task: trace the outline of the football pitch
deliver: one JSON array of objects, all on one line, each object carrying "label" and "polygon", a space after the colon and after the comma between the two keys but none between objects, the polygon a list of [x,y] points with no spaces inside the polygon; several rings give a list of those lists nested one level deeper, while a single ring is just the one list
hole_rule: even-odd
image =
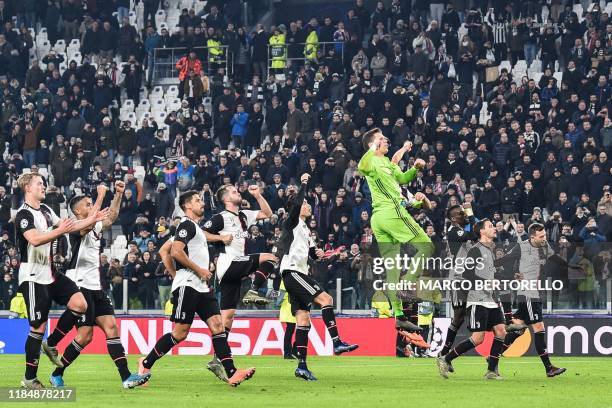
[{"label": "football pitch", "polygon": [[[64,378],[67,386],[76,389],[77,402],[53,403],[53,407],[155,407],[178,408],[199,406],[252,407],[331,407],[335,408],[408,406],[417,407],[567,407],[582,406],[591,408],[612,407],[612,394],[609,389],[612,378],[612,358],[552,357],[553,364],[567,368],[567,372],[559,377],[547,378],[538,357],[505,358],[500,361],[500,374],[504,377],[504,381],[484,381],[483,376],[487,367],[482,357],[463,357],[454,361],[455,372],[448,381],[440,377],[434,359],[381,357],[309,357],[309,367],[318,378],[319,382],[308,382],[294,377],[295,361],[285,360],[278,356],[236,357],[238,367],[254,366],[258,369],[254,378],[233,389],[217,379],[204,368],[209,356],[167,356],[156,363],[149,386],[128,390],[123,390],[116,369],[107,355],[82,355],[66,372]],[[18,387],[23,374],[23,355],[0,355],[0,387]],[[39,377],[46,386],[52,366],[43,354],[39,370]],[[129,356],[130,369],[136,370],[137,355]],[[41,406],[41,403],[20,403],[16,406]],[[0,402],[0,406],[15,406],[6,402]]]}]

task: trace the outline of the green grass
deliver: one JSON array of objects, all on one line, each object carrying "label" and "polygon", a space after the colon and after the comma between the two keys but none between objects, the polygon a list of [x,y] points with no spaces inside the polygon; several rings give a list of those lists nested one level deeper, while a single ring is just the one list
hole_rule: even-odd
[{"label": "green grass", "polygon": [[[209,356],[167,356],[156,363],[153,369],[153,376],[148,387],[129,390],[122,390],[116,369],[107,355],[83,355],[65,372],[66,385],[77,389],[77,403],[54,403],[52,407],[147,407],[188,408],[199,406],[212,407],[330,407],[337,408],[407,406],[420,407],[503,407],[526,408],[583,406],[589,408],[612,407],[610,384],[612,377],[612,358],[595,358],[553,357],[553,362],[568,369],[564,375],[551,379],[546,377],[538,357],[506,358],[501,360],[500,372],[504,377],[503,381],[485,381],[482,377],[486,369],[484,359],[477,357],[462,357],[454,362],[455,372],[449,380],[442,379],[438,374],[434,359],[400,359],[389,357],[309,357],[309,366],[319,379],[317,383],[308,383],[294,377],[295,362],[283,360],[279,357],[236,357],[236,363],[242,367],[253,365],[258,368],[255,377],[234,389],[216,379],[203,367]],[[17,387],[23,375],[23,357],[16,355],[0,355],[0,387]],[[38,377],[47,385],[51,366],[43,354]],[[136,368],[137,356],[129,356],[130,366]],[[42,405],[21,403],[19,407]],[[0,406],[10,406],[1,401]]]}]

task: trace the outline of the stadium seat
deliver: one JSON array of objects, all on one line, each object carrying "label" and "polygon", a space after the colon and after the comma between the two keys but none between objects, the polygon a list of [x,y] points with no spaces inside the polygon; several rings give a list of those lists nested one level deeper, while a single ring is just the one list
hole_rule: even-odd
[{"label": "stadium seat", "polygon": [[143,120],[146,119],[148,119],[152,117],[151,113],[148,111],[142,111],[139,115],[139,111],[136,112],[136,113],[138,120],[139,127],[141,125]]},{"label": "stadium seat", "polygon": [[150,110],[151,105],[148,99],[142,99],[139,104],[137,108],[138,109],[142,109],[148,111]]},{"label": "stadium seat", "polygon": [[179,92],[178,91],[178,86],[176,85],[172,85],[167,89],[166,94],[167,95],[172,95],[173,97],[177,97]]},{"label": "stadium seat", "polygon": [[195,0],[194,4],[194,8],[196,13],[197,14],[205,8],[207,4],[207,1],[197,0]]},{"label": "stadium seat", "polygon": [[75,38],[71,40],[68,46],[69,49],[74,49],[79,50],[81,45],[80,42],[80,40]]},{"label": "stadium seat", "polygon": [[161,23],[166,21],[166,14],[164,10],[163,9],[159,9],[156,13],[155,16],[155,20],[156,26],[159,26]]},{"label": "stadium seat", "polygon": [[161,32],[164,28],[165,29],[169,31],[170,31],[169,28],[168,24],[165,22],[159,22],[161,23],[157,24],[158,28],[158,34],[161,34]]},{"label": "stadium seat", "polygon": [[45,41],[48,40],[48,35],[47,30],[44,26],[37,34],[34,38],[35,38],[37,42],[40,38],[41,41]]},{"label": "stadium seat", "polygon": [[540,80],[543,75],[543,73],[541,72],[534,72],[532,77],[531,78],[538,84]]},{"label": "stadium seat", "polygon": [[130,111],[134,111],[135,106],[134,105],[134,101],[131,99],[126,99],[123,103],[122,108]]},{"label": "stadium seat", "polygon": [[151,91],[149,95],[150,97],[152,96],[156,96],[163,97],[164,92],[163,87],[159,86],[155,86]]},{"label": "stadium seat", "polygon": [[151,111],[155,110],[156,111],[165,111],[165,101],[162,99],[157,99],[154,104],[151,105]]},{"label": "stadium seat", "polygon": [[518,60],[514,67],[515,68],[524,68],[525,72],[527,69],[527,61],[525,60]]},{"label": "stadium seat", "polygon": [[[36,44],[37,52],[38,52],[40,57],[41,57],[48,54],[51,48],[51,45],[49,41],[48,40],[44,40],[39,43]],[[40,52],[43,52],[42,56],[41,56]]]},{"label": "stadium seat", "polygon": [[131,124],[132,127],[136,127],[135,126],[137,122],[137,117],[135,113],[133,112],[129,112],[127,115],[127,119],[125,120],[129,120]]},{"label": "stadium seat", "polygon": [[156,95],[152,94],[150,94],[148,99],[149,99],[150,104],[153,105],[157,103],[157,101],[162,100],[163,102],[163,96]]},{"label": "stadium seat", "polygon": [[510,72],[512,71],[512,66],[510,62],[510,61],[505,60],[507,61],[501,61],[501,62],[498,68],[499,68],[499,72],[501,73],[502,69],[505,68]]},{"label": "stadium seat", "polygon": [[164,126],[164,122],[167,115],[165,111],[156,111],[152,112],[153,119],[154,118],[158,125],[158,127],[162,127]]},{"label": "stadium seat", "polygon": [[53,47],[53,49],[54,51],[59,54],[64,53],[66,49],[66,44],[64,40],[62,39],[58,39]]},{"label": "stadium seat", "polygon": [[138,165],[140,166],[134,166],[134,176],[138,179],[144,179],[144,177],[146,173],[144,166]]},{"label": "stadium seat", "polygon": [[530,72],[531,70],[536,71],[541,71],[542,69],[542,61],[537,59],[535,60],[534,60],[529,68]]},{"label": "stadium seat", "polygon": [[574,4],[573,6],[573,10],[577,15],[579,20],[581,20],[583,16],[583,8],[582,4],[578,3],[580,4]]},{"label": "stadium seat", "polygon": [[181,100],[178,98],[174,98],[168,103],[167,104],[167,110],[170,112],[180,109],[181,105]]},{"label": "stadium seat", "polygon": [[178,9],[182,9],[181,10],[185,8],[189,9],[193,8],[193,4],[194,4],[193,0],[180,0],[179,3]]}]

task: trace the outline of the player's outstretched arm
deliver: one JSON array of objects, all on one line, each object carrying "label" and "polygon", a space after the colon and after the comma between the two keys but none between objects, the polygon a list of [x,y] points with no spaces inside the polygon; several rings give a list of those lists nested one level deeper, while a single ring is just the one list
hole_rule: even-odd
[{"label": "player's outstretched arm", "polygon": [[34,220],[32,219],[30,224],[21,222],[18,224],[20,229],[30,228],[22,232],[25,239],[32,245],[36,247],[46,244],[53,241],[62,235],[70,233],[76,223],[76,219],[61,219],[57,225],[57,228],[47,232],[39,232],[34,226]]},{"label": "player's outstretched arm", "polygon": [[97,193],[97,197],[93,207],[95,211],[99,211],[102,207],[102,205],[108,189],[104,184],[99,184],[96,189]]},{"label": "player's outstretched arm", "polygon": [[380,147],[382,143],[384,136],[381,134],[377,134],[369,145],[369,149],[364,154],[358,164],[358,169],[361,174],[365,175],[369,175],[374,171],[374,166],[372,162],[376,152]]},{"label": "player's outstretched arm", "polygon": [[415,162],[413,167],[404,172],[402,172],[398,165],[394,165],[394,177],[397,182],[401,184],[407,184],[411,182],[416,178],[418,171],[425,167],[425,161],[421,159],[417,159]]},{"label": "player's outstretched arm", "polygon": [[73,233],[77,232],[81,233],[84,230],[88,230],[98,222],[103,221],[108,217],[111,209],[107,208],[99,211],[93,211],[91,215],[84,219],[80,220],[76,220],[68,232],[69,233]]},{"label": "player's outstretched arm", "polygon": [[122,181],[115,181],[115,193],[113,199],[109,208],[109,215],[102,223],[103,229],[107,229],[111,227],[118,217],[122,198],[125,190],[125,183]]},{"label": "player's outstretched arm", "polygon": [[256,200],[260,208],[260,210],[257,215],[256,220],[268,219],[272,216],[273,212],[269,204],[262,194],[261,189],[258,185],[252,185],[248,187],[248,191]]},{"label": "player's outstretched arm", "polygon": [[406,153],[410,152],[412,148],[412,142],[408,141],[406,141],[402,147],[394,154],[391,160],[393,164],[398,164]]},{"label": "player's outstretched arm", "polygon": [[299,190],[295,198],[293,198],[293,205],[291,209],[285,222],[287,231],[295,228],[298,224],[299,218],[303,201],[304,201],[307,188],[307,184],[310,177],[309,173],[305,173],[300,177],[301,185]]},{"label": "player's outstretched arm", "polygon": [[431,202],[425,194],[421,192],[417,192],[415,195],[415,199],[420,203],[419,207],[426,210],[431,210],[432,208]]},{"label": "player's outstretched arm", "polygon": [[165,268],[169,275],[174,278],[176,274],[176,270],[173,258],[171,256],[171,251],[173,240],[168,239],[162,246],[159,250],[160,257]]},{"label": "player's outstretched arm", "polygon": [[204,224],[203,228],[207,241],[212,243],[217,242],[223,242],[224,245],[228,245],[233,241],[233,236],[228,234],[226,235],[219,234],[224,228],[224,222],[222,214],[216,214],[208,221]]}]

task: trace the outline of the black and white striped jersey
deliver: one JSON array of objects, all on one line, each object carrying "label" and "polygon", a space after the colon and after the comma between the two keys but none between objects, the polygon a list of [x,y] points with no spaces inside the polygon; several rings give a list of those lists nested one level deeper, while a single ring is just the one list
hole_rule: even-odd
[{"label": "black and white striped jersey", "polygon": [[93,229],[83,236],[78,232],[70,234],[71,259],[66,275],[77,284],[77,286],[92,290],[102,290],[100,275],[100,244],[102,233],[102,222],[98,221],[95,225]]},{"label": "black and white striped jersey", "polygon": [[31,229],[35,229],[42,233],[51,231],[55,225],[59,223],[60,219],[51,208],[44,204],[40,204],[39,208],[32,207],[25,203],[18,209],[15,219],[16,242],[20,255],[19,284],[25,281],[31,281],[41,284],[51,284],[54,280],[53,276],[52,263],[53,256],[52,249],[52,242],[40,245],[36,247],[30,244],[25,237],[24,234]]},{"label": "black and white striped jersey", "polygon": [[[471,264],[476,266],[472,269],[473,275],[472,282],[475,284],[477,280],[490,282],[494,280],[496,271],[494,250],[485,245],[480,242],[476,242],[468,252],[466,262],[470,259],[472,260]],[[498,304],[494,296],[494,291],[486,289],[477,289],[475,285],[468,293],[467,298],[467,307],[474,305],[478,305],[488,308],[497,308]]]},{"label": "black and white striped jersey", "polygon": [[248,229],[256,222],[259,211],[245,210],[241,210],[237,213],[224,210],[214,216],[204,224],[204,230],[212,234],[221,235],[231,235],[233,238],[230,244],[226,245],[222,242],[218,242],[214,244],[219,252],[219,256],[217,264],[216,275],[219,281],[221,280],[233,260],[237,257],[242,257],[246,255],[246,241],[250,236]]},{"label": "black and white striped jersey", "polygon": [[[174,240],[185,244],[184,250],[189,259],[202,268],[209,269],[210,265],[209,254],[206,237],[203,231],[196,222],[184,216],[176,230]],[[211,292],[207,282],[203,280],[196,272],[188,268],[175,259],[176,267],[176,274],[172,284],[172,291],[183,286],[188,286],[199,292]]]},{"label": "black and white striped jersey", "polygon": [[309,274],[308,261],[316,246],[310,235],[310,229],[300,217],[300,212],[302,204],[304,200],[307,184],[303,183],[294,201],[293,207],[283,225],[281,235],[278,246],[278,255],[281,259],[280,266],[280,272],[290,270],[305,274]]}]

